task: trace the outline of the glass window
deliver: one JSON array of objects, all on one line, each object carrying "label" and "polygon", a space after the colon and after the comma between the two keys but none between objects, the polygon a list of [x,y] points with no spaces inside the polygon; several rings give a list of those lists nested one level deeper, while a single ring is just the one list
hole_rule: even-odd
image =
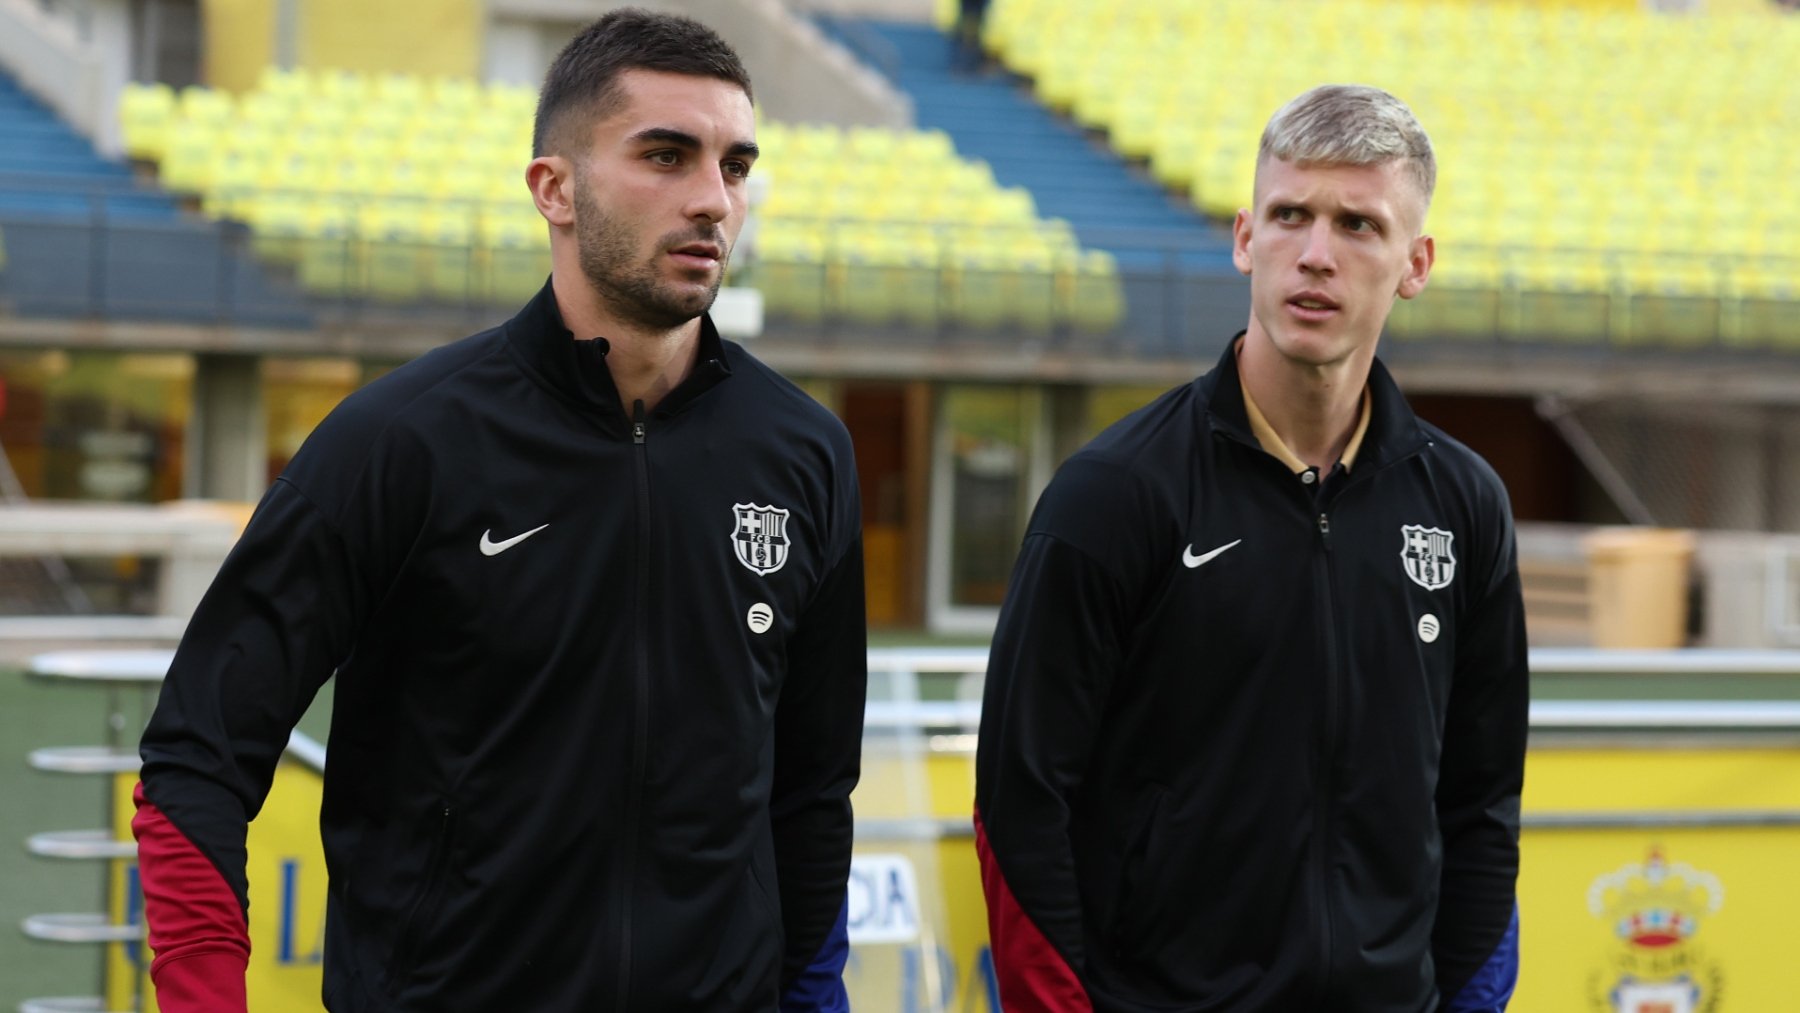
[{"label": "glass window", "polygon": [[1094,387],[1089,393],[1083,428],[1085,432],[1082,443],[1087,442],[1118,420],[1149,403],[1170,389],[1169,385],[1121,385]]},{"label": "glass window", "polygon": [[0,441],[18,485],[9,491],[33,498],[125,502],[156,502],[178,498],[182,491],[184,446],[190,410],[193,358],[180,354],[122,354],[110,352],[59,352],[0,352]]},{"label": "glass window", "polygon": [[1028,414],[1038,401],[1016,386],[953,385],[945,391],[944,420],[950,455],[951,518],[949,603],[953,606],[997,606],[1001,603],[1022,536],[1028,505],[1025,501],[1032,425]]},{"label": "glass window", "polygon": [[336,405],[364,382],[363,368],[354,360],[345,358],[271,359],[264,360],[262,369],[264,410],[266,423],[268,481],[274,482],[310,433]]},{"label": "glass window", "polygon": [[787,378],[813,399],[836,414],[840,412],[837,402],[838,382],[827,378],[790,376]]}]

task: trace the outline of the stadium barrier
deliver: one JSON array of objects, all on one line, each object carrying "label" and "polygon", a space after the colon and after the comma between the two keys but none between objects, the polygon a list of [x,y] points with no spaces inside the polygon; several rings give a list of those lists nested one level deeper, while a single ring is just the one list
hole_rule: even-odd
[{"label": "stadium barrier", "polygon": [[[43,213],[0,210],[10,258],[0,282],[14,317],[87,317],[287,328],[391,326],[397,315],[452,331],[486,325],[536,292],[550,268],[541,223],[511,212],[489,220],[476,208],[411,218],[404,205],[290,205],[291,221],[266,217],[255,231],[238,222],[153,217],[132,212],[138,192],[114,190],[56,197],[81,207]],[[834,219],[791,219],[771,235],[750,234],[729,283],[762,290],[770,333],[833,340],[939,339],[1009,346],[1060,341],[1152,356],[1211,355],[1221,336],[1241,328],[1248,312],[1248,285],[1217,251],[1158,231],[1085,230],[1079,247],[1044,242],[1043,227],[985,227],[977,244],[966,227],[895,220],[871,233],[867,221],[839,230]],[[1433,280],[1420,299],[1397,302],[1388,331],[1397,344],[1480,349],[1485,346],[1651,350],[1701,353],[1788,354],[1800,347],[1800,260],[1570,249],[1482,248],[1443,250]],[[1016,241],[1040,251],[1025,260],[996,260],[987,251]]]},{"label": "stadium barrier", "polygon": [[[1800,839],[1800,651],[1603,651],[1533,650],[1534,681],[1520,885],[1523,965],[1515,1009],[1639,1010],[1648,1002],[1679,1011],[1776,1010],[1800,987],[1800,969],[1789,958],[1785,929],[1800,898],[1800,884],[1788,872]],[[864,778],[857,792],[858,830],[850,895],[854,945],[847,977],[857,1010],[995,1012],[997,1006],[970,822],[975,741],[985,650],[871,650]],[[250,838],[253,905],[252,1007],[273,1012],[317,1008],[324,883],[316,829],[323,751],[298,735]],[[106,1009],[125,1010],[144,990],[144,950],[134,934],[108,945]],[[142,921],[130,856],[112,856],[110,926]],[[160,676],[170,655],[100,653],[115,673],[135,669],[146,683]],[[128,842],[130,771],[119,771],[113,837]],[[38,668],[72,667],[66,654]]]}]

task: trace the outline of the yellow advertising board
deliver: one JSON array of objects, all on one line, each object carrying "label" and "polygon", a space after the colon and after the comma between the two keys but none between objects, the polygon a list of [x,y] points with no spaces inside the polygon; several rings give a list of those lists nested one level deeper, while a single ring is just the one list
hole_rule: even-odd
[{"label": "yellow advertising board", "polygon": [[912,863],[919,889],[919,931],[893,940],[859,932],[859,915],[865,910],[854,868],[850,893],[852,953],[844,974],[853,1009],[861,1013],[914,1013],[951,1010],[1000,1013],[989,951],[979,873],[970,834],[973,792],[973,759],[966,753],[929,752],[924,743],[871,737],[865,741],[862,778],[853,799],[857,817],[856,865],[867,865],[869,855],[903,855]]},{"label": "yellow advertising board", "polygon": [[1537,748],[1529,755],[1520,887],[1522,971],[1513,1009],[1605,1013],[1760,1013],[1795,1008],[1800,988],[1800,964],[1792,957],[1791,914],[1800,904],[1800,877],[1792,873],[1800,847],[1800,827],[1790,819],[1800,810],[1800,750],[1711,746],[1687,748]]},{"label": "yellow advertising board", "polygon": [[[1800,826],[1757,815],[1800,812],[1800,750],[1712,747],[1657,749],[1536,747],[1529,755],[1521,880],[1522,974],[1512,1009],[1537,1013],[1761,1013],[1794,1008],[1800,977],[1788,930],[1800,905]],[[972,757],[966,750],[888,749],[871,744],[856,799],[860,831],[850,901],[854,943],[845,977],[858,1013],[998,1013],[977,864],[968,827],[973,789]],[[250,836],[251,926],[250,1005],[260,1013],[317,1011],[319,1001],[325,881],[317,830],[321,780],[306,768],[285,761]],[[109,957],[108,1008],[131,1009],[138,989],[147,994],[141,945],[115,945]],[[134,866],[120,861],[115,870],[116,918],[139,918]],[[129,834],[130,780],[119,791],[118,830]]]},{"label": "yellow advertising board", "polygon": [[[298,763],[286,758],[279,764],[270,796],[249,830],[247,841],[252,951],[246,977],[248,1007],[258,1013],[314,1013],[321,1009],[322,968],[326,873],[318,827],[323,777]],[[106,986],[107,1009],[157,1011],[148,977],[149,955],[143,943],[127,943],[108,947]],[[135,862],[115,862],[112,890],[115,920],[141,920],[142,906]],[[117,832],[129,840],[134,775],[120,775],[115,788]]]},{"label": "yellow advertising board", "polygon": [[[1521,879],[1521,977],[1511,1009],[1533,1013],[1757,1013],[1794,1008],[1800,974],[1786,929],[1800,903],[1800,877],[1790,871],[1800,853],[1800,825],[1757,826],[1762,814],[1800,814],[1800,750],[1711,746],[1700,748],[1534,748],[1528,755]],[[941,991],[931,991],[924,980],[896,973],[868,995],[877,1010],[996,1012],[978,869],[970,836],[942,837],[934,863],[945,924],[938,941]],[[857,793],[859,824],[927,810],[947,827],[968,823],[973,792],[972,756],[965,752],[933,752],[909,761],[865,752],[865,783]],[[1717,816],[1721,826],[1681,826]]]}]

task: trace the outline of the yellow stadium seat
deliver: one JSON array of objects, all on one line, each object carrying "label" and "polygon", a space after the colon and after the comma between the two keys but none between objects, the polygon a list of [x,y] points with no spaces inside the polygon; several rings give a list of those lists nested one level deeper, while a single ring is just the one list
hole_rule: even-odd
[{"label": "yellow stadium seat", "polygon": [[[395,75],[269,70],[242,100],[202,89],[160,100],[171,107],[160,167],[170,187],[199,194],[207,211],[250,221],[260,255],[293,265],[302,285],[323,295],[399,299],[516,301],[536,292],[548,270],[546,229],[522,183],[536,94],[529,88]],[[1043,330],[1075,319],[1074,292],[1092,273],[1067,222],[1043,222],[1028,191],[999,187],[985,162],[961,158],[944,132],[763,122],[764,166],[757,172],[755,213],[766,228],[759,257],[739,263],[745,277],[764,288],[771,311],[801,318],[829,313],[872,323],[934,328],[953,315],[979,326]],[[1090,78],[1108,72],[1073,48],[1074,39],[1021,28],[1019,38],[1038,38]],[[132,99],[149,110],[154,99]]]},{"label": "yellow stadium seat", "polygon": [[165,187],[179,193],[200,194],[209,186],[215,153],[223,144],[222,132],[217,125],[203,120],[182,120],[175,122],[168,136],[165,154],[159,168],[160,180]]},{"label": "yellow stadium seat", "polygon": [[[1549,251],[1588,249],[1703,257],[1800,256],[1800,202],[1769,199],[1770,181],[1800,177],[1800,135],[1792,129],[1791,68],[1800,57],[1800,23],[1792,19],[1674,18],[1647,11],[1381,0],[1307,5],[1308,32],[1287,32],[1262,0],[1218,0],[1202,7],[1166,0],[1111,6],[1064,0],[1007,0],[994,10],[989,38],[1004,64],[1030,77],[1047,104],[1072,110],[1076,121],[1105,128],[1122,155],[1149,158],[1152,175],[1165,185],[1190,192],[1201,211],[1224,219],[1248,202],[1256,135],[1266,111],[1322,80],[1359,80],[1385,86],[1411,102],[1438,144],[1443,183],[1432,226],[1461,243]],[[1617,278],[1646,302],[1622,319],[1637,333],[1680,342],[1720,298],[1716,279],[1622,269]],[[1552,287],[1545,278],[1524,278],[1558,315],[1607,288],[1586,270]],[[1500,306],[1429,298],[1412,318],[1472,327],[1483,316],[1498,319]],[[1120,92],[1110,62],[1166,68],[1155,74],[1134,73]],[[1595,313],[1588,308],[1569,326],[1591,333]],[[1720,60],[1720,52],[1755,52],[1756,59]],[[1519,301],[1507,313],[1536,313]]]},{"label": "yellow stadium seat", "polygon": [[420,221],[424,287],[427,293],[445,301],[468,301],[480,290],[475,240],[476,211],[473,205],[445,204],[434,202],[422,212]]},{"label": "yellow stadium seat", "polygon": [[980,223],[1014,226],[1024,226],[1034,224],[1037,217],[1034,202],[1028,190],[1018,187],[1010,187],[991,192],[983,197],[977,205],[973,220]]},{"label": "yellow stadium seat", "polygon": [[191,86],[181,90],[178,107],[181,119],[186,122],[220,128],[231,122],[237,112],[234,97],[228,93],[198,86]]},{"label": "yellow stadium seat", "polygon": [[421,218],[425,207],[412,202],[395,205],[375,204],[366,209],[359,223],[359,239],[363,271],[362,281],[368,294],[380,300],[401,302],[416,300],[426,288],[427,250]]},{"label": "yellow stadium seat", "polygon": [[293,264],[299,261],[301,243],[308,231],[310,207],[307,199],[296,194],[278,192],[257,194],[249,200],[247,219],[252,228],[252,247],[258,256],[281,264]]},{"label": "yellow stadium seat", "polygon": [[361,250],[353,236],[353,215],[348,204],[332,200],[311,202],[299,248],[298,280],[305,289],[323,295],[343,295],[353,292],[360,284],[361,267],[360,258]]},{"label": "yellow stadium seat", "polygon": [[342,104],[352,108],[362,108],[374,98],[370,78],[363,73],[340,69],[328,69],[312,73],[310,81],[309,98]]},{"label": "yellow stadium seat", "polygon": [[266,153],[215,149],[206,173],[207,181],[201,207],[209,217],[247,220],[251,206],[264,188]]},{"label": "yellow stadium seat", "polygon": [[261,71],[255,91],[280,99],[295,108],[303,104],[314,91],[311,74],[305,70],[288,70],[270,64]]},{"label": "yellow stadium seat", "polygon": [[480,293],[485,301],[503,304],[527,299],[541,288],[550,266],[546,225],[530,203],[523,212],[512,202],[488,202],[481,207],[477,221],[477,233],[483,253],[478,273],[483,285]]},{"label": "yellow stadium seat", "polygon": [[797,244],[790,247],[765,249],[756,265],[754,275],[756,286],[763,292],[769,312],[804,322],[813,322],[824,318],[827,301],[827,269],[822,247]]},{"label": "yellow stadium seat", "polygon": [[159,160],[164,157],[169,132],[176,113],[176,95],[167,84],[128,84],[121,95],[120,106],[121,128],[127,154],[134,159]]},{"label": "yellow stadium seat", "polygon": [[900,157],[919,165],[951,164],[956,158],[951,138],[943,130],[933,129],[910,133],[902,137],[898,145]]},{"label": "yellow stadium seat", "polygon": [[1512,267],[1509,289],[1502,306],[1501,329],[1530,338],[1585,341],[1602,339],[1612,326],[1615,296],[1610,290],[1610,276],[1605,265],[1591,256],[1576,254],[1531,254],[1519,259]]},{"label": "yellow stadium seat", "polygon": [[1628,306],[1629,321],[1621,338],[1628,342],[1645,342],[1674,346],[1691,346],[1709,343],[1718,335],[1721,316],[1720,279],[1714,266],[1691,258],[1627,257],[1622,268],[1631,294]]},{"label": "yellow stadium seat", "polygon": [[1070,298],[1071,316],[1077,326],[1087,332],[1101,333],[1115,328],[1122,319],[1124,311],[1123,292],[1115,259],[1105,251],[1091,250],[1081,254],[1074,273]]}]

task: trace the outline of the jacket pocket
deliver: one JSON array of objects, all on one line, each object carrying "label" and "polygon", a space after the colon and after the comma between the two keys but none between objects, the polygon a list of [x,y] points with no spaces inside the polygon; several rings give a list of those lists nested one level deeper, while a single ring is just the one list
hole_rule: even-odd
[{"label": "jacket pocket", "polygon": [[1146,910],[1147,905],[1159,903],[1159,892],[1155,887],[1161,877],[1154,863],[1162,850],[1160,842],[1167,789],[1160,785],[1152,785],[1145,794],[1140,815],[1133,821],[1131,835],[1119,860],[1114,907],[1105,936],[1116,953],[1131,950],[1153,912]]},{"label": "jacket pocket", "polygon": [[785,940],[785,925],[773,897],[764,885],[763,877],[759,872],[754,857],[749,866],[749,889],[755,909],[760,915],[773,938]]},{"label": "jacket pocket", "polygon": [[408,909],[407,915],[395,937],[395,945],[388,969],[388,988],[391,994],[406,980],[417,962],[421,943],[437,920],[443,901],[450,863],[450,853],[454,827],[454,810],[446,803],[442,806],[440,822],[429,853],[424,877]]}]

